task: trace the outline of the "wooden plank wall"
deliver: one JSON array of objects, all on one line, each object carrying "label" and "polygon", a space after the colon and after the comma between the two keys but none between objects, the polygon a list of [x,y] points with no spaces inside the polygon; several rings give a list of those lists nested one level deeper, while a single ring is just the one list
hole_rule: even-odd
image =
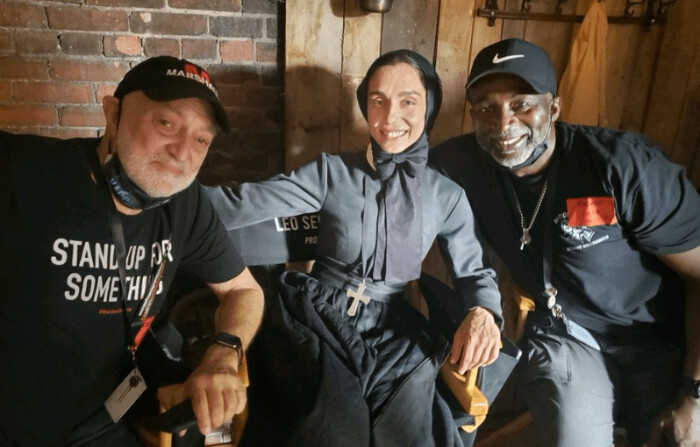
[{"label": "wooden plank wall", "polygon": [[343,0],[289,0],[287,4],[286,16],[285,61],[285,165],[297,166],[306,163],[319,151],[338,152],[340,133],[339,128],[341,93],[340,75],[343,61]]},{"label": "wooden plank wall", "polygon": [[[286,0],[285,124],[286,168],[290,169],[312,158],[321,151],[363,150],[368,142],[367,129],[355,100],[355,90],[369,65],[379,54],[398,48],[411,48],[434,62],[443,84],[445,101],[430,137],[433,145],[453,135],[472,130],[464,94],[464,85],[471,62],[480,49],[502,38],[522,37],[547,49],[560,78],[568,62],[570,45],[580,24],[496,19],[496,26],[489,27],[485,18],[476,17],[476,9],[484,6],[484,0],[394,0],[392,10],[385,14],[362,12],[355,0]],[[609,127],[639,131],[665,147],[672,159],[686,167],[696,187],[700,187],[700,37],[696,25],[700,20],[700,11],[695,1],[679,0],[670,8],[667,24],[654,26],[645,32],[640,25],[609,24],[607,41],[607,119]],[[563,14],[585,13],[592,0],[569,0],[561,5]],[[530,0],[530,12],[554,13],[557,5],[557,0]],[[605,0],[609,15],[621,15],[625,7],[625,0]],[[520,9],[520,0],[499,0],[499,8],[516,11]],[[641,6],[634,8],[635,15],[641,14]]]}]

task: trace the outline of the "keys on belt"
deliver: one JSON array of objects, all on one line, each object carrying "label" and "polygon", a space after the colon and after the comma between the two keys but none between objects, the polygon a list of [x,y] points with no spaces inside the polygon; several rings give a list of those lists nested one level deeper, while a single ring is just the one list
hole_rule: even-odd
[{"label": "keys on belt", "polygon": [[562,318],[563,312],[562,308],[556,301],[556,296],[558,292],[556,288],[551,286],[544,290],[543,294],[547,301],[546,302],[547,306],[550,310],[552,314],[556,318]]},{"label": "keys on belt", "polygon": [[567,333],[574,338],[590,347],[599,351],[601,350],[600,344],[590,331],[579,325],[565,316],[562,307],[557,302],[556,297],[558,292],[556,288],[551,286],[544,290],[543,295],[546,299],[546,305],[550,310],[553,317],[562,320],[564,324]]}]

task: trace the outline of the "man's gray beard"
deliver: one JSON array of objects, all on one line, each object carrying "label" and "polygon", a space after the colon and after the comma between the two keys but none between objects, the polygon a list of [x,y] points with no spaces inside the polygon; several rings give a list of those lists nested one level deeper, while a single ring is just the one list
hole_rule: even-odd
[{"label": "man's gray beard", "polygon": [[[551,113],[550,115],[550,120],[547,127],[547,131],[540,143],[533,145],[530,141],[532,137],[528,137],[527,146],[531,148],[530,150],[519,155],[516,158],[502,159],[497,158],[493,152],[489,153],[495,161],[502,166],[512,171],[515,171],[532,165],[548,150],[548,140],[551,134],[552,128],[552,124]],[[482,143],[477,139],[480,145]],[[483,144],[482,147],[486,147]]]},{"label": "man's gray beard", "polygon": [[[501,165],[509,169],[512,169],[518,166],[527,161],[532,154],[536,148],[534,145],[529,151],[520,153],[517,157],[512,158],[508,158],[504,160],[497,160]],[[496,158],[495,157],[492,153],[492,157]]]},{"label": "man's gray beard", "polygon": [[490,155],[495,162],[504,167],[510,169],[526,161],[532,154],[536,147],[537,146],[530,146],[529,140],[527,145],[530,149],[525,152],[520,152],[513,157],[509,157],[505,158],[501,156],[497,149],[484,149],[485,148],[490,148],[493,146],[489,144],[489,140],[484,141],[480,138],[477,137],[477,141],[481,147]]},{"label": "man's gray beard", "polygon": [[[142,181],[138,181],[128,171],[129,167],[126,166],[124,158],[120,156],[120,161],[124,172],[130,181],[150,197],[154,199],[165,199],[174,195],[184,190],[192,184],[196,178],[197,174],[183,182],[178,181],[177,184],[169,194],[164,194],[148,186],[153,183],[157,183],[157,179],[150,183],[148,180],[153,180],[154,173],[145,173],[148,177],[146,183],[149,185],[144,185]],[[108,147],[109,147],[109,154],[118,154],[118,135],[115,133],[110,139]],[[111,145],[113,141],[115,145]]]}]

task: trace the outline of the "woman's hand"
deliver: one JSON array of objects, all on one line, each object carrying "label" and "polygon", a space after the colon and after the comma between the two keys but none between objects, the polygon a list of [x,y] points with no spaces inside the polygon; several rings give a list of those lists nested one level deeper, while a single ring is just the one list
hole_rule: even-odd
[{"label": "woman's hand", "polygon": [[464,374],[467,370],[477,367],[487,365],[495,361],[498,355],[500,347],[500,331],[491,312],[482,307],[475,307],[468,314],[454,334],[451,352],[449,361],[454,364],[459,362],[458,367],[459,374]]}]

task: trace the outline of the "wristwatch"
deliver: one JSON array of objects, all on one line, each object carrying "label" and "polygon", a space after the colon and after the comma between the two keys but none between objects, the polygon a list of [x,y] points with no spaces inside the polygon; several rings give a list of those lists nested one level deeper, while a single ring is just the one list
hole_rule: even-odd
[{"label": "wristwatch", "polygon": [[696,380],[688,377],[682,377],[682,387],[685,391],[690,393],[695,399],[700,399],[700,380]]},{"label": "wristwatch", "polygon": [[214,337],[214,342],[221,345],[228,347],[235,350],[238,356],[238,363],[240,367],[243,357],[243,350],[242,343],[241,339],[237,336],[226,332],[218,332]]}]

